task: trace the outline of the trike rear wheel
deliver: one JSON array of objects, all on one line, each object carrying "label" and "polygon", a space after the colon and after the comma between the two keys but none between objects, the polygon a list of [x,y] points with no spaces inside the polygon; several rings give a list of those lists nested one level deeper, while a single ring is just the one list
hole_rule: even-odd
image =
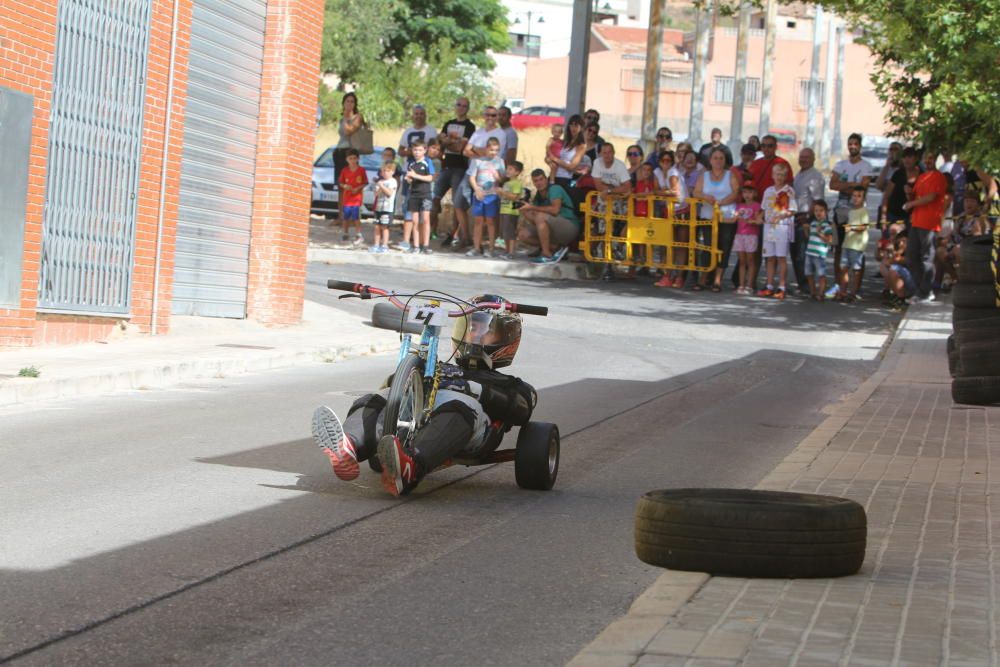
[{"label": "trike rear wheel", "polygon": [[520,428],[515,453],[515,476],[518,486],[525,489],[540,490],[550,490],[554,485],[558,472],[560,452],[560,438],[557,424],[541,422],[529,422]]}]

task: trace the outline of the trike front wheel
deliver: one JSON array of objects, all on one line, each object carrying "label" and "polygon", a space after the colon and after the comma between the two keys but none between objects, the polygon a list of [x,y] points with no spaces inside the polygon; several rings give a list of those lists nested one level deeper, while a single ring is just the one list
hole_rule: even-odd
[{"label": "trike front wheel", "polygon": [[425,391],[424,360],[415,354],[408,354],[396,369],[383,413],[383,434],[392,434],[405,443],[422,423],[424,416]]}]

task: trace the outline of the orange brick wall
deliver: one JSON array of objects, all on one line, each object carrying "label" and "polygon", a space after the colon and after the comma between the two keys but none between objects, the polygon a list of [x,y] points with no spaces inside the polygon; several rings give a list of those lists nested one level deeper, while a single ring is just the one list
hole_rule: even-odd
[{"label": "orange brick wall", "polygon": [[283,325],[298,322],[301,318],[305,279],[311,163],[314,145],[315,119],[323,5],[322,0],[268,0],[251,238],[247,311],[249,317],[268,325]]},{"label": "orange brick wall", "polygon": [[[293,324],[301,319],[308,234],[309,187],[323,12],[323,0],[269,0],[268,9],[250,259],[248,316],[269,325]],[[153,325],[155,266],[158,236],[160,259],[156,323],[157,334],[169,331],[186,91],[193,0],[179,0],[171,99],[170,64],[174,0],[153,0],[137,208],[131,322],[147,333]],[[119,323],[119,319],[37,313],[37,295],[58,0],[6,0],[0,19],[0,84],[34,96],[34,107],[20,308],[0,308],[0,347],[77,342],[104,339]],[[161,176],[167,170],[161,210]],[[166,131],[168,112],[172,118],[168,137]]]},{"label": "orange brick wall", "polygon": [[46,164],[51,94],[51,84],[54,62],[57,0],[6,0],[0,15],[0,85],[31,95],[34,99],[24,240],[25,248],[22,265],[20,308],[0,308],[0,346],[31,346],[34,335],[43,212],[42,204],[45,192]]}]

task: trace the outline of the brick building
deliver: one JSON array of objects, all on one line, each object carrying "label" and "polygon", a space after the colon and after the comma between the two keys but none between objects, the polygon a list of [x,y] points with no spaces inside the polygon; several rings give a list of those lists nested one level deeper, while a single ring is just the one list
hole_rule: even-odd
[{"label": "brick building", "polygon": [[146,332],[166,333],[172,315],[184,314],[251,319],[276,326],[298,322],[302,311],[308,229],[309,189],[323,15],[323,0],[6,0],[0,18],[0,203],[0,347],[100,340],[125,321]]}]

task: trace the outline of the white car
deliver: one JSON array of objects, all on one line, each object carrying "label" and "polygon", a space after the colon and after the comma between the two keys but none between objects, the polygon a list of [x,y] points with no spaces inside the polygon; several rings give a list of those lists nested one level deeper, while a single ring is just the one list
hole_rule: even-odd
[{"label": "white car", "polygon": [[[314,163],[312,173],[312,189],[311,214],[322,215],[328,218],[335,218],[339,210],[339,190],[335,179],[334,158],[334,147],[328,147]],[[373,184],[379,176],[382,160],[383,147],[375,147],[374,153],[360,156],[360,164],[366,171],[369,182],[363,193],[363,204],[360,212],[362,217],[374,217],[374,201],[375,197]]]}]

